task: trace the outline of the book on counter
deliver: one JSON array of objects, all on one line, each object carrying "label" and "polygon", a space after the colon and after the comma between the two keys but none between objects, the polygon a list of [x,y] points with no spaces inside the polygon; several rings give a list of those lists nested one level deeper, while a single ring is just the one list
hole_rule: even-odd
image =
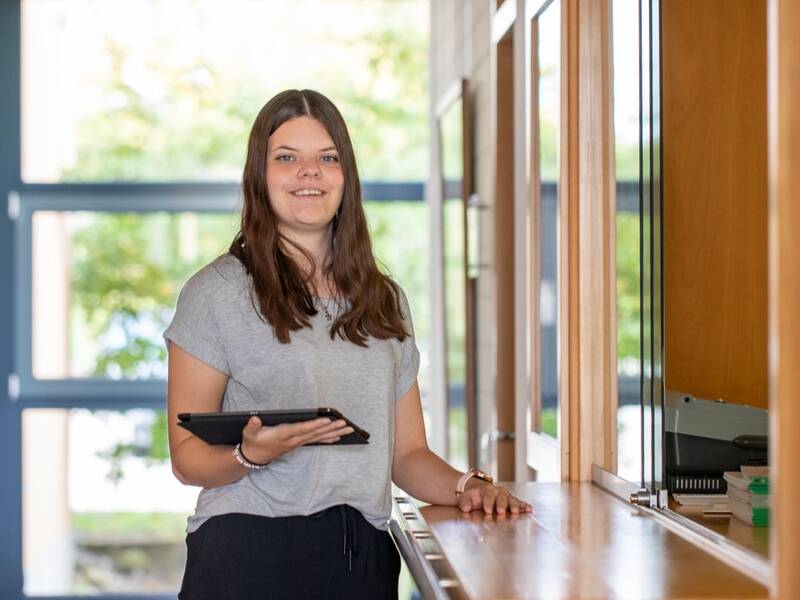
[{"label": "book on counter", "polygon": [[740,471],[726,471],[723,476],[728,485],[727,492],[730,510],[735,517],[755,527],[765,527],[769,526],[770,506],[768,467],[743,466]]}]

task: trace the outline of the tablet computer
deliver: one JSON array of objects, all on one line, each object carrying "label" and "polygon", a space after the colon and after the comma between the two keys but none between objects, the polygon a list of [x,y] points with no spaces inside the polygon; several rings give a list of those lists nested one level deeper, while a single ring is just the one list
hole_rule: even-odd
[{"label": "tablet computer", "polygon": [[210,444],[225,444],[234,445],[242,441],[242,431],[251,416],[258,416],[264,426],[268,426],[314,420],[320,417],[327,417],[333,420],[343,419],[354,429],[353,433],[344,436],[338,441],[331,444],[315,443],[306,445],[347,445],[368,443],[370,434],[342,415],[337,409],[325,408],[254,411],[199,413],[178,413],[179,425]]}]

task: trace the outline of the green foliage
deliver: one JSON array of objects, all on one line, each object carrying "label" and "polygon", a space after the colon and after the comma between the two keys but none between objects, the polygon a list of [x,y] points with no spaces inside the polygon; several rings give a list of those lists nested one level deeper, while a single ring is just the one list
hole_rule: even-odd
[{"label": "green foliage", "polygon": [[[230,215],[208,214],[176,214],[92,213],[77,215],[79,223],[72,235],[71,323],[76,330],[86,330],[86,337],[96,341],[93,376],[120,378],[148,377],[163,368],[167,352],[159,333],[165,328],[179,289],[189,276],[224,251],[235,230],[235,221]],[[151,443],[144,456],[148,461],[162,461],[168,459],[166,414],[159,410],[150,428]],[[139,454],[139,448],[129,444],[117,444],[99,454],[108,460],[110,480],[117,482],[123,477],[122,462],[128,456]],[[179,247],[180,240],[190,235],[197,246],[192,254]],[[70,340],[73,346],[78,346],[79,335]],[[115,333],[113,342],[107,339]]]},{"label": "green foliage", "polygon": [[540,176],[543,181],[557,181],[559,173],[558,146],[558,136],[557,127],[560,125],[547,120],[541,120],[539,125],[540,129],[540,138],[539,142],[540,154]]},{"label": "green foliage", "polygon": [[409,301],[413,319],[417,342],[423,352],[430,333],[430,315],[428,297],[428,247],[429,217],[427,204],[417,201],[394,201],[389,203],[385,202],[366,202],[365,207],[375,256],[385,272],[391,276],[404,290]]},{"label": "green foliage", "polygon": [[167,415],[165,410],[154,411],[154,420],[149,426],[150,444],[143,448],[139,445],[128,443],[118,443],[113,445],[106,450],[97,452],[98,456],[108,461],[108,471],[106,478],[117,485],[124,477],[123,461],[128,457],[135,456],[143,458],[150,464],[163,462],[169,459]]},{"label": "green foliage", "polygon": [[[427,117],[427,38],[420,32],[401,28],[386,22],[383,29],[378,29],[359,39],[344,41],[362,49],[368,57],[367,85],[356,88],[344,82],[331,93],[347,122],[356,152],[361,178],[377,180],[421,180],[427,171],[428,122]],[[393,98],[379,97],[373,92],[381,79],[393,82],[396,94]]]},{"label": "green foliage", "polygon": [[[107,108],[79,123],[77,161],[61,178],[66,181],[238,180],[243,165],[250,126],[265,100],[279,90],[266,90],[257,75],[220,73],[202,55],[183,65],[151,59],[145,66],[149,76],[160,84],[161,94],[146,96],[123,76],[130,51],[122,42],[106,38],[106,54],[110,62],[109,76],[101,88]],[[159,334],[166,326],[180,288],[189,275],[226,250],[236,228],[230,215],[108,214],[87,214],[72,235],[71,328],[84,334],[71,337],[71,355],[92,354],[92,375],[116,378],[151,377],[166,360],[166,350]],[[367,57],[367,77],[359,87],[343,78],[323,91],[334,100],[347,120],[363,178],[378,180],[422,180],[427,170],[427,36],[388,20],[364,37],[337,42],[360,47]],[[376,255],[406,291],[415,321],[417,339],[424,343],[428,336],[427,267],[428,208],[421,202],[366,203]],[[150,429],[151,439],[147,460],[168,460],[166,414],[160,411]],[[109,462],[109,478],[117,482],[122,476],[122,459],[141,451],[130,444],[117,444],[102,454]],[[182,228],[191,220],[188,234],[198,248],[188,257]],[[388,86],[396,91],[393,98],[382,98],[376,90]]]},{"label": "green foliage", "polygon": [[617,145],[616,150],[616,157],[615,161],[616,169],[616,179],[619,181],[639,181],[639,150],[638,146],[633,146]]},{"label": "green foliage", "polygon": [[444,274],[446,343],[447,347],[447,379],[449,385],[466,385],[466,286],[464,270],[464,242],[463,203],[461,198],[445,200],[442,212],[443,227]]},{"label": "green foliage", "polygon": [[[82,223],[72,235],[71,320],[76,328],[85,328],[90,338],[100,342],[95,354],[94,376],[134,378],[138,376],[149,376],[152,371],[146,366],[161,363],[166,359],[166,350],[161,340],[142,334],[143,326],[147,332],[163,330],[180,288],[189,275],[224,251],[235,230],[233,219],[228,215],[205,214],[198,216],[186,214],[151,213],[146,215],[131,213],[93,213],[80,215]],[[196,238],[198,251],[189,257],[179,248],[182,232],[186,227]],[[103,338],[113,331],[122,336],[122,343],[102,343]]]},{"label": "green foliage", "polygon": [[639,216],[635,213],[618,213],[616,219],[617,250],[616,254],[617,282],[617,348],[618,360],[630,357],[638,357],[640,353],[640,271]]},{"label": "green foliage", "polygon": [[463,102],[459,100],[450,107],[440,118],[440,127],[441,145],[440,149],[442,169],[444,179],[450,181],[460,181],[463,176]]},{"label": "green foliage", "polygon": [[542,409],[540,416],[541,431],[546,434],[556,439],[558,434],[557,424],[558,412],[556,408]]},{"label": "green foliage", "polygon": [[72,514],[72,529],[77,537],[98,534],[106,536],[118,536],[122,538],[126,536],[146,536],[152,539],[168,539],[180,540],[185,537],[186,515],[179,513],[153,512],[83,512]]},{"label": "green foliage", "polygon": [[230,86],[228,81],[214,73],[213,67],[202,60],[177,68],[161,63],[148,65],[149,69],[163,85],[164,95],[156,100],[146,97],[123,78],[123,71],[126,60],[126,48],[117,41],[106,39],[106,54],[111,62],[111,73],[103,88],[109,108],[81,121],[78,132],[78,161],[63,174],[63,181],[103,181],[114,180],[235,179],[243,164],[249,127],[263,99],[255,90]]},{"label": "green foliage", "polygon": [[159,460],[163,461],[169,459],[168,440],[168,436],[167,415],[165,411],[157,411],[155,420],[151,427],[151,447],[149,457],[154,460]]},{"label": "green foliage", "polygon": [[[148,75],[159,84],[161,94],[147,96],[123,77],[129,51],[123,43],[107,37],[106,54],[110,62],[109,76],[101,88],[107,109],[83,120],[79,125],[77,163],[62,174],[63,181],[239,180],[246,153],[247,137],[254,118],[265,101],[280,89],[266,89],[263,77],[253,73],[221,73],[201,55],[182,65],[153,60],[145,65]],[[356,152],[361,176],[367,179],[421,179],[427,168],[427,39],[424,34],[387,20],[381,27],[357,39],[330,38],[329,43],[358,47],[367,58],[366,81],[359,85],[345,78],[337,79],[321,90],[338,105],[347,122]],[[386,98],[379,94],[381,86],[394,90],[394,97]]]},{"label": "green foliage", "polygon": [[447,456],[449,461],[457,468],[468,463],[468,453],[466,409],[463,405],[458,407],[450,407],[448,410],[448,439]]}]

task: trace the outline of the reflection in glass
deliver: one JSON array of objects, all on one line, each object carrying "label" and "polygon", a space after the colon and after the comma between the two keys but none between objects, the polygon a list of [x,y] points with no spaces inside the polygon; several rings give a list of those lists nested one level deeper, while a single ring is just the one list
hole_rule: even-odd
[{"label": "reflection in glass", "polygon": [[560,89],[561,17],[560,2],[556,0],[549,5],[538,19],[538,45],[537,50],[538,72],[538,139],[540,173],[539,242],[540,277],[539,284],[539,325],[540,365],[539,370],[541,391],[540,431],[554,438],[558,436],[559,372],[558,307],[558,203],[560,105]]},{"label": "reflection in glass", "polygon": [[466,284],[465,207],[463,199],[463,145],[462,102],[458,99],[441,118],[442,171],[444,179],[443,223],[444,285],[447,389],[448,443],[447,457],[453,466],[460,469],[468,469],[466,390]]},{"label": "reflection in glass", "polygon": [[186,517],[193,511],[198,489],[181,485],[173,475],[169,464],[165,412],[139,409],[124,412],[80,409],[25,409],[22,414],[23,470],[23,556],[24,592],[28,595],[85,595],[107,593],[175,593],[179,587],[185,562],[185,537]]},{"label": "reflection in glass", "polygon": [[639,51],[638,28],[639,0],[614,0],[612,5],[613,73],[613,105],[615,148],[616,204],[616,285],[618,405],[617,414],[617,474],[631,481],[641,481],[641,419],[640,386],[641,371],[640,328],[641,312],[640,289],[641,276],[640,265],[639,151],[640,121],[639,98]]}]

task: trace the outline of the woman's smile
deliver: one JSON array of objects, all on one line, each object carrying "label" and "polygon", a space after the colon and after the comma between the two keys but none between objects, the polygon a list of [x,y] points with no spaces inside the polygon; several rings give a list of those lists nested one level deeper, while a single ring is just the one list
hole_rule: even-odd
[{"label": "woman's smile", "polygon": [[326,192],[317,188],[300,188],[302,189],[295,190],[288,192],[292,195],[296,197],[302,197],[307,198],[312,197],[318,197],[326,193]]}]

